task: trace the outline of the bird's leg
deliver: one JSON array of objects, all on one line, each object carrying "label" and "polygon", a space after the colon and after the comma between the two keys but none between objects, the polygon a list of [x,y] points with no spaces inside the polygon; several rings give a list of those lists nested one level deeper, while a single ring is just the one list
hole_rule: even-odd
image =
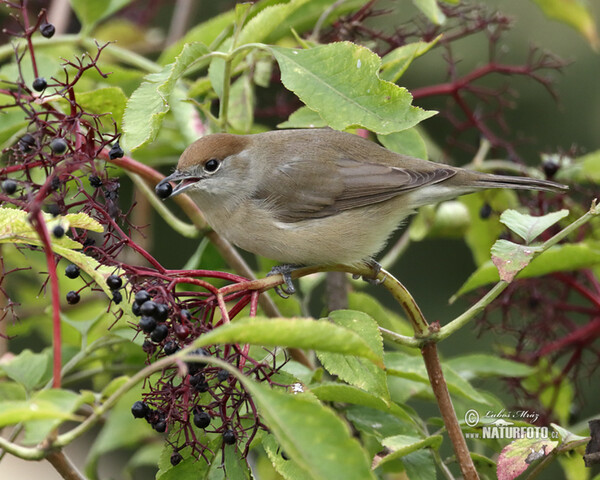
[{"label": "bird's leg", "polygon": [[291,273],[295,270],[302,267],[301,265],[293,264],[281,264],[283,265],[274,266],[267,275],[268,276],[279,274],[283,275],[284,285],[278,286],[275,287],[275,292],[281,297],[285,299],[292,295],[296,292],[291,276]]},{"label": "bird's leg", "polygon": [[[377,277],[383,267],[378,262],[373,259],[368,259],[364,261],[366,265],[370,267],[373,271],[372,275],[368,276],[363,275],[362,278],[365,281],[373,285],[378,285],[382,283],[385,278],[381,280],[377,279]],[[353,279],[357,279],[362,276],[357,274],[353,274]]]}]

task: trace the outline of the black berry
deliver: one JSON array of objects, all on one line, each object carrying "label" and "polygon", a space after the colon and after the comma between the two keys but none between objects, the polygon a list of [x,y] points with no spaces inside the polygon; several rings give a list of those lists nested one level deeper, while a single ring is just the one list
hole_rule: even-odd
[{"label": "black berry", "polygon": [[200,373],[195,374],[189,377],[189,382],[191,386],[195,387],[201,383],[205,382],[205,378],[204,374]]},{"label": "black berry", "polygon": [[77,265],[73,264],[69,264],[65,269],[65,275],[69,278],[73,279],[77,278],[80,274],[80,269]]},{"label": "black berry", "polygon": [[136,418],[144,418],[148,412],[149,409],[146,403],[142,401],[136,401],[133,405],[131,409],[132,414]]},{"label": "black berry", "polygon": [[5,193],[9,195],[10,195],[14,194],[17,188],[17,184],[14,180],[10,179],[7,179],[2,182],[2,188]]},{"label": "black berry", "polygon": [[166,342],[163,348],[164,353],[167,355],[171,355],[175,353],[179,350],[179,346],[176,342],[172,341],[167,341],[169,342]]},{"label": "black berry", "polygon": [[119,276],[112,274],[106,279],[106,283],[108,287],[112,290],[117,290],[121,288],[122,286],[122,280]]},{"label": "black berry", "polygon": [[54,236],[58,239],[58,238],[62,238],[64,236],[65,232],[64,228],[60,225],[56,225],[53,229],[52,232]]},{"label": "black berry", "polygon": [[151,355],[156,351],[156,345],[152,342],[149,340],[144,340],[143,344],[142,345],[142,349],[146,354]]},{"label": "black berry", "polygon": [[[189,361],[186,362],[188,369],[190,375],[194,375],[204,369],[207,363],[202,361]],[[189,353],[194,355],[207,356],[209,355],[207,351],[203,348],[199,348]]]},{"label": "black berry", "polygon": [[153,331],[156,328],[157,324],[156,320],[152,317],[144,316],[142,316],[139,321],[138,325],[144,332],[149,333]]},{"label": "black berry", "polygon": [[219,382],[222,382],[228,379],[229,377],[229,373],[227,370],[223,369],[217,373],[217,380],[218,378]]},{"label": "black berry", "polygon": [[141,316],[140,308],[139,304],[134,302],[132,306],[132,313],[136,316]]},{"label": "black berry", "polygon": [[134,300],[138,305],[141,305],[147,301],[151,298],[150,294],[145,290],[141,290],[135,293]]},{"label": "black berry", "polygon": [[479,212],[479,214],[481,219],[488,219],[490,216],[492,212],[492,207],[487,203],[485,203],[481,208]]},{"label": "black berry", "polygon": [[50,23],[45,22],[40,25],[40,33],[46,38],[51,38],[55,33],[55,29],[54,25]]},{"label": "black berry", "polygon": [[194,386],[195,390],[199,392],[199,393],[203,393],[208,391],[210,387],[208,383],[209,382],[204,381]]},{"label": "black berry", "polygon": [[182,456],[179,452],[175,452],[171,455],[170,460],[171,464],[174,466],[178,465],[182,460],[183,458]]},{"label": "black berry", "polygon": [[101,187],[103,183],[99,176],[91,175],[88,178],[89,182],[92,187],[97,188]]},{"label": "black berry", "polygon": [[167,336],[169,331],[167,325],[163,324],[158,324],[152,332],[150,336],[151,340],[157,343],[159,343],[163,341]]},{"label": "black berry", "polygon": [[113,291],[112,292],[112,298],[114,303],[117,304],[121,303],[121,302],[123,298],[121,292],[117,291],[119,290],[115,290]]},{"label": "black berry", "polygon": [[26,153],[30,152],[33,146],[35,146],[35,138],[30,134],[28,133],[21,137],[18,143],[19,147],[22,152]]},{"label": "black berry", "polygon": [[556,173],[559,169],[560,166],[558,162],[555,158],[549,158],[543,161],[542,167],[547,178],[553,178]]},{"label": "black berry", "polygon": [[151,300],[149,300],[140,305],[140,310],[142,314],[143,315],[155,317],[156,309],[156,303]]},{"label": "black berry", "polygon": [[124,156],[124,152],[121,147],[120,148],[119,142],[115,142],[111,148],[109,152],[109,158],[112,160],[118,158],[120,158]]},{"label": "black berry", "polygon": [[158,197],[162,199],[165,199],[169,197],[172,193],[173,189],[170,183],[168,182],[160,182],[155,188],[155,192]]},{"label": "black berry", "polygon": [[163,420],[161,420],[159,421],[153,425],[154,428],[157,432],[162,433],[166,431],[166,426],[167,428],[166,422]]},{"label": "black berry", "polygon": [[168,307],[164,304],[160,303],[156,303],[156,310],[154,316],[159,322],[164,322],[168,317],[168,311],[169,313]]},{"label": "black berry", "polygon": [[72,305],[77,304],[80,300],[80,296],[77,292],[73,291],[69,291],[66,295],[67,304],[68,303]]},{"label": "black berry", "polygon": [[203,429],[209,426],[211,419],[210,415],[206,412],[202,411],[198,411],[194,413],[193,421],[195,426]]},{"label": "black berry", "polygon": [[57,155],[60,155],[66,152],[67,148],[67,144],[65,140],[61,138],[56,138],[50,143],[50,147],[53,153]]},{"label": "black berry", "polygon": [[236,438],[235,433],[231,430],[226,430],[223,434],[223,442],[228,445],[232,445],[236,443]]},{"label": "black berry", "polygon": [[44,90],[46,88],[47,84],[47,83],[44,77],[39,77],[34,80],[32,85],[34,90],[40,92]]}]

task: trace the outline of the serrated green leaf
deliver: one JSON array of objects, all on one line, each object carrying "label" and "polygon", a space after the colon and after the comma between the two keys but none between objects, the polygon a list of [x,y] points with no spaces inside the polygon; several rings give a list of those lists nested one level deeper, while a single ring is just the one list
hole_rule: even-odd
[{"label": "serrated green leaf", "polygon": [[364,357],[376,363],[381,365],[381,356],[374,352],[365,341],[355,332],[326,321],[316,321],[311,319],[289,318],[274,318],[248,317],[221,326],[203,335],[193,343],[197,347],[215,344],[247,343],[256,345],[292,347],[349,354]]},{"label": "serrated green leaf", "polygon": [[[15,139],[13,138],[16,133],[25,129],[29,122],[24,117],[23,111],[20,108],[17,107],[13,108],[5,108],[0,110],[0,150],[3,150],[8,147]],[[0,104],[4,105],[6,104],[0,96]]]},{"label": "serrated green leaf", "polygon": [[124,141],[127,148],[134,150],[152,141],[157,135],[165,115],[170,109],[170,99],[177,82],[191,64],[209,53],[208,48],[200,43],[191,43],[184,46],[182,51],[176,58],[174,62],[164,67],[160,73],[152,73],[146,76],[141,86],[132,94],[127,103],[123,118]]},{"label": "serrated green leaf", "polygon": [[73,418],[69,413],[64,411],[57,405],[49,401],[35,400],[30,400],[18,401],[14,400],[12,401],[0,401],[0,428],[9,425],[14,425],[23,422],[27,422],[37,420],[57,419],[66,420]]},{"label": "serrated green leaf", "polygon": [[4,371],[8,377],[24,387],[28,391],[32,391],[41,381],[49,362],[49,356],[44,353],[34,353],[30,350],[26,349],[6,363],[0,363],[0,369]]},{"label": "serrated green leaf", "polygon": [[[385,364],[388,375],[394,375],[403,378],[429,384],[429,377],[422,358],[415,356],[410,356],[401,352],[391,352],[385,354]],[[448,365],[444,364],[443,369],[449,392],[454,395],[458,395],[469,400],[484,404],[489,404],[488,400],[475,389],[471,384],[452,369]]]},{"label": "serrated green leaf", "polygon": [[312,480],[312,478],[308,472],[300,467],[297,463],[286,454],[286,458],[283,457],[284,453],[273,435],[269,434],[263,438],[262,444],[266,452],[276,471],[287,480]]},{"label": "serrated green leaf", "polygon": [[435,0],[413,0],[413,2],[418,9],[433,23],[436,25],[441,25],[446,22],[446,17],[440,8]]},{"label": "serrated green leaf", "polygon": [[427,448],[438,449],[444,438],[440,435],[433,435],[425,438],[421,438],[408,435],[395,435],[395,436],[384,438],[381,443],[389,452],[385,456],[381,457],[380,461],[375,464],[374,467],[379,467],[389,462],[408,455],[414,452]]},{"label": "serrated green leaf", "polygon": [[431,454],[428,450],[421,450],[410,453],[400,459],[405,469],[407,477],[413,480],[429,480],[436,477],[436,466],[433,458]]},{"label": "serrated green leaf", "polygon": [[327,123],[321,118],[317,112],[305,106],[304,105],[290,115],[287,121],[280,123],[277,127],[282,129],[301,128],[317,128],[326,127]]},{"label": "serrated green leaf", "polygon": [[561,442],[561,446],[565,447],[572,443],[579,443],[587,439],[588,437],[581,436],[577,435],[570,431],[554,423],[551,423],[552,428],[559,434]]},{"label": "serrated green leaf", "polygon": [[406,155],[427,160],[427,148],[424,140],[416,128],[411,128],[400,132],[396,132],[388,135],[378,135],[377,137],[383,146],[392,151]]},{"label": "serrated green leaf", "polygon": [[419,41],[398,47],[385,55],[382,59],[381,75],[381,79],[395,83],[404,73],[414,59],[429,51],[440,39],[440,35],[430,42]]},{"label": "serrated green leaf", "polygon": [[492,257],[492,261],[497,268],[499,273],[500,279],[510,283],[517,274],[527,266],[534,257],[535,254],[541,251],[540,247],[536,247],[528,245],[527,246],[516,244],[507,240],[502,239],[496,241],[491,250]]},{"label": "serrated green leaf", "polygon": [[564,209],[559,211],[536,217],[521,213],[515,210],[505,210],[502,214],[499,220],[511,230],[516,233],[529,244],[543,232],[569,214],[568,210]]},{"label": "serrated green leaf", "polygon": [[128,5],[133,0],[72,0],[71,5],[83,27],[83,32],[90,32],[96,24],[103,19],[109,16]]},{"label": "serrated green leaf", "polygon": [[27,399],[27,393],[25,387],[20,383],[8,381],[4,379],[0,383],[0,398],[3,401],[9,401],[13,400],[20,401]]},{"label": "serrated green leaf", "polygon": [[[387,405],[390,401],[390,396],[387,385],[385,372],[366,359],[338,353],[317,351],[317,355],[324,368],[332,374],[337,376],[342,380],[363,390],[383,400]],[[376,353],[380,359],[383,355],[383,341],[376,322],[369,316],[363,312],[347,310],[338,310],[330,313],[329,320],[336,324],[355,332],[369,345],[370,349]]]},{"label": "serrated green leaf", "polygon": [[227,480],[248,480],[252,477],[249,466],[245,458],[243,458],[239,449],[234,445],[226,445],[223,453],[224,459],[224,466]]},{"label": "serrated green leaf", "polygon": [[589,4],[580,0],[533,0],[542,10],[548,17],[559,21],[568,25],[580,33],[590,44],[597,51],[600,47],[600,42],[594,17]]},{"label": "serrated green leaf", "polygon": [[315,111],[333,128],[340,130],[355,126],[364,128],[380,134],[388,134],[412,127],[435,113],[412,106],[412,95],[405,89],[379,79],[378,74],[382,59],[366,48],[346,41],[319,46],[306,50],[300,50],[273,46],[269,47],[281,69],[283,84],[292,91],[310,108]]},{"label": "serrated green leaf", "polygon": [[530,375],[536,370],[532,367],[522,363],[492,355],[482,354],[471,354],[445,360],[444,365],[448,365],[463,377],[468,380],[472,378],[480,378],[490,376],[513,377],[522,377]]},{"label": "serrated green leaf", "polygon": [[[551,273],[561,271],[568,271],[591,267],[600,263],[600,247],[593,243],[580,243],[576,244],[557,245],[547,250],[532,260],[530,264],[518,274],[518,278],[528,278],[542,276]],[[490,283],[494,283],[499,281],[498,271],[494,264],[490,261],[478,268],[460,288],[453,298],[455,298],[477,288]]]},{"label": "serrated green leaf", "polygon": [[[87,112],[99,114],[110,114],[117,124],[118,128],[120,128],[127,100],[126,95],[120,87],[114,86],[111,87],[99,88],[91,92],[85,92],[77,93],[77,102],[82,109]],[[106,127],[111,127],[109,123]]]},{"label": "serrated green leaf", "polygon": [[291,394],[274,390],[264,385],[255,383],[244,377],[242,380],[247,390],[251,395],[264,422],[275,436],[284,451],[314,480],[357,480],[376,479],[370,468],[370,460],[358,441],[352,436],[348,426],[329,409],[325,407],[306,394]]}]

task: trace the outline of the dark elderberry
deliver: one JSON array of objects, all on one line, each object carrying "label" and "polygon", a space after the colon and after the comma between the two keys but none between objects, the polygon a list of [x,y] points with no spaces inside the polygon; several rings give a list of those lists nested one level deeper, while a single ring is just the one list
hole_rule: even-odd
[{"label": "dark elderberry", "polygon": [[155,191],[157,196],[162,199],[165,199],[169,197],[172,193],[173,189],[170,183],[168,182],[161,182],[155,187]]},{"label": "dark elderberry", "polygon": [[157,343],[159,343],[163,341],[167,336],[169,331],[167,325],[165,324],[160,324],[156,326],[156,327],[152,332],[150,336],[151,340]]},{"label": "dark elderberry", "polygon": [[119,290],[115,290],[113,291],[112,292],[112,299],[115,304],[120,304],[123,298],[121,292],[117,291]]},{"label": "dark elderberry", "polygon": [[157,324],[156,320],[153,317],[143,316],[140,319],[138,324],[141,329],[146,333],[150,333],[156,328]]},{"label": "dark elderberry", "polygon": [[133,405],[131,409],[132,414],[136,418],[144,418],[147,414],[149,410],[149,409],[146,403],[142,401],[136,401]]},{"label": "dark elderberry", "polygon": [[557,171],[559,170],[560,166],[558,161],[554,158],[548,158],[542,162],[542,167],[547,178],[549,179],[553,178]]},{"label": "dark elderberry", "polygon": [[492,212],[492,208],[489,203],[485,203],[480,209],[479,214],[481,219],[488,219],[490,216]]},{"label": "dark elderberry", "polygon": [[46,208],[47,212],[53,216],[54,217],[58,216],[60,213],[60,209],[58,205],[56,204],[48,204]]},{"label": "dark elderberry", "polygon": [[219,382],[222,382],[228,379],[229,377],[229,373],[227,370],[223,369],[217,373],[217,378]]},{"label": "dark elderberry", "polygon": [[118,141],[114,143],[109,152],[109,158],[112,160],[123,157],[124,156],[124,152],[120,146]]},{"label": "dark elderberry", "polygon": [[80,296],[77,292],[73,291],[69,291],[66,295],[67,304],[68,303],[72,305],[77,304],[80,300]]},{"label": "dark elderberry", "polygon": [[50,23],[45,22],[40,25],[40,32],[44,38],[51,38],[55,33],[55,29],[54,25]]},{"label": "dark elderberry", "polygon": [[236,443],[236,438],[235,433],[231,430],[226,430],[223,434],[223,442],[228,445],[232,445]]},{"label": "dark elderberry", "polygon": [[156,346],[152,341],[148,340],[144,340],[143,344],[142,345],[142,349],[146,354],[151,355],[156,351]]},{"label": "dark elderberry", "polygon": [[210,425],[211,419],[210,415],[206,412],[202,411],[196,411],[193,418],[193,422],[196,427],[204,429]]},{"label": "dark elderberry", "polygon": [[175,452],[171,455],[170,460],[171,464],[174,466],[178,465],[182,460],[183,458],[182,456],[179,452]]},{"label": "dark elderberry", "polygon": [[176,342],[172,341],[167,341],[169,342],[166,342],[163,348],[164,353],[167,355],[171,355],[175,353],[179,350],[179,346]]},{"label": "dark elderberry", "polygon": [[140,310],[142,314],[142,315],[155,317],[157,307],[156,303],[151,300],[149,300],[140,305]]},{"label": "dark elderberry", "polygon": [[29,153],[32,149],[33,146],[35,146],[35,139],[31,134],[27,133],[21,137],[18,143],[20,150],[24,153]]},{"label": "dark elderberry", "polygon": [[141,316],[140,307],[138,303],[134,302],[132,306],[132,313],[136,316]]},{"label": "dark elderberry", "polygon": [[167,424],[166,423],[164,420],[160,420],[154,424],[153,427],[157,432],[162,433],[166,431]]},{"label": "dark elderberry", "polygon": [[[200,372],[206,367],[207,363],[202,361],[188,361],[186,363],[190,375],[194,375]],[[204,348],[199,348],[189,353],[192,354],[202,356],[209,356],[208,352]]]},{"label": "dark elderberry", "polygon": [[34,90],[38,91],[36,92],[40,92],[42,91],[46,88],[47,84],[46,80],[42,77],[39,77],[34,80],[32,85]]},{"label": "dark elderberry", "polygon": [[147,301],[151,298],[150,294],[145,290],[141,290],[137,292],[136,291],[134,298],[135,303],[139,305],[141,305]]},{"label": "dark elderberry", "polygon": [[7,179],[2,182],[2,188],[5,193],[9,195],[10,195],[14,194],[17,188],[17,184],[14,180],[10,179]]},{"label": "dark elderberry", "polygon": [[122,286],[122,280],[119,276],[112,274],[114,275],[110,275],[106,280],[106,283],[110,290],[117,290],[121,288]]},{"label": "dark elderberry", "polygon": [[167,320],[169,311],[167,306],[164,304],[160,303],[156,303],[156,311],[154,315],[154,316],[159,322],[163,322]]},{"label": "dark elderberry", "polygon": [[102,181],[99,176],[94,175],[90,175],[88,178],[90,185],[95,188],[98,188],[102,186]]},{"label": "dark elderberry", "polygon": [[60,155],[65,153],[67,149],[67,144],[65,140],[61,138],[56,138],[50,143],[50,147],[53,153],[57,155]]},{"label": "dark elderberry", "polygon": [[63,237],[65,233],[65,232],[64,228],[60,225],[56,225],[53,229],[52,232],[54,236],[54,237],[58,239]]},{"label": "dark elderberry", "polygon": [[191,386],[195,387],[201,383],[205,382],[205,378],[204,374],[200,373],[196,373],[198,374],[192,375],[189,378],[189,382]]},{"label": "dark elderberry", "polygon": [[80,269],[77,265],[73,264],[69,264],[65,269],[65,274],[68,278],[73,279],[77,278],[80,274]]},{"label": "dark elderberry", "polygon": [[194,387],[195,390],[200,393],[204,393],[208,391],[210,388],[209,383],[205,381],[200,383],[199,383],[196,385]]}]

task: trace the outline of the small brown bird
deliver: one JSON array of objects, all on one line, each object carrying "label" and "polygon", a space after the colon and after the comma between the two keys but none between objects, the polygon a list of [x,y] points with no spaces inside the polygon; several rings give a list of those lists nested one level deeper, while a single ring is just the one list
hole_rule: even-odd
[{"label": "small brown bird", "polygon": [[564,192],[568,187],[550,181],[528,178],[481,173],[423,160],[392,152],[362,137],[329,129],[307,129],[274,131],[252,135],[212,134],[201,138],[187,148],[180,158],[176,171],[161,182],[156,189],[164,191],[167,182],[180,182],[172,191],[171,196],[186,192],[199,207],[214,230],[242,249],[281,262],[298,265],[337,264],[355,265],[373,258],[384,246],[389,236],[405,218],[421,206],[438,202],[476,191],[492,188],[528,189]]}]

